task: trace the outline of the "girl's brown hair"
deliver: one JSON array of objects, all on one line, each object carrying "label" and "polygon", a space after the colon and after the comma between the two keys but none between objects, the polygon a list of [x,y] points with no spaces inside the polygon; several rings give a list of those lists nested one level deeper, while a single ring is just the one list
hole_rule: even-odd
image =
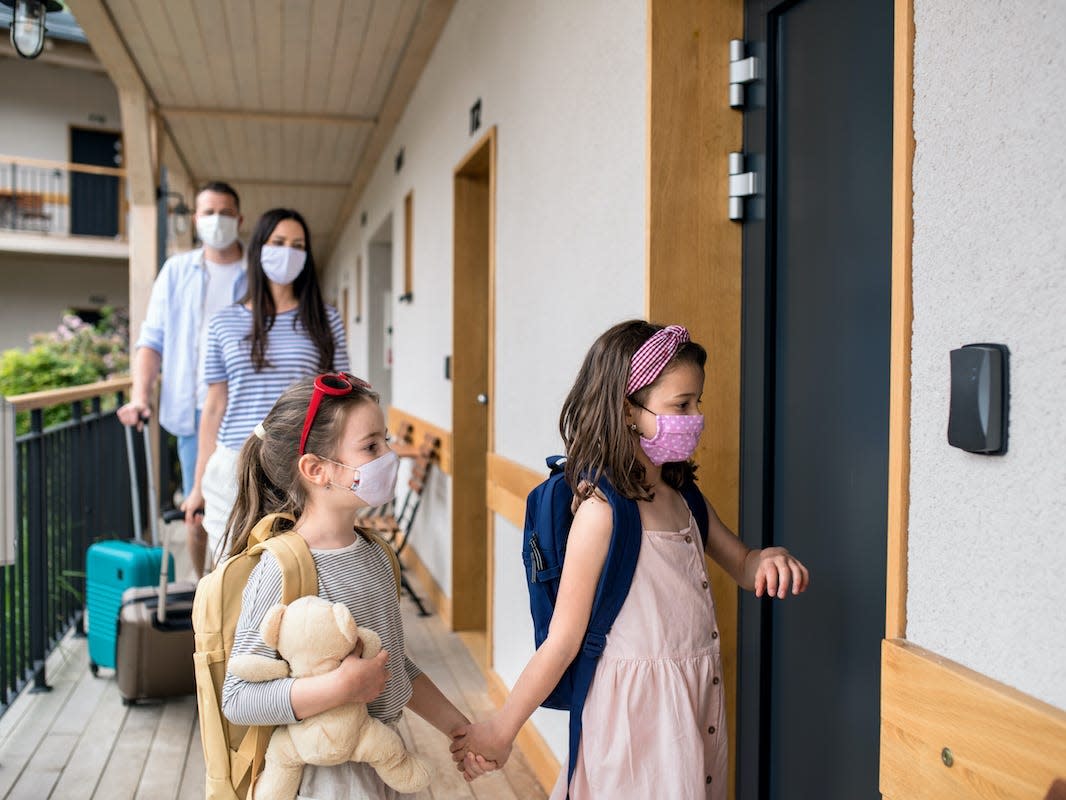
[{"label": "girl's brown hair", "polygon": [[[562,408],[559,425],[567,456],[565,467],[566,480],[581,501],[591,495],[600,477],[605,476],[620,494],[632,500],[650,500],[655,496],[645,479],[645,469],[637,456],[638,440],[625,423],[625,400],[641,406],[666,372],[681,363],[689,363],[704,369],[707,359],[705,348],[693,342],[683,343],[657,380],[627,397],[625,393],[632,357],[647,340],[664,327],[641,320],[631,320],[616,325],[600,336],[589,350]],[[667,485],[677,489],[695,476],[695,465],[690,462],[663,464],[662,477]]]},{"label": "girl's brown hair", "polygon": [[[269,513],[284,512],[298,518],[303,511],[307,496],[298,474],[299,445],[306,413],[312,396],[314,379],[308,378],[295,383],[280,396],[262,424],[264,439],[253,433],[245,442],[240,452],[237,466],[238,488],[236,501],[229,517],[223,542],[228,544],[228,555],[235,555],[246,549],[250,532],[260,519]],[[379,396],[369,388],[355,384],[353,391],[346,395],[323,397],[318,409],[306,443],[305,452],[331,458],[335,454],[349,410],[362,403],[379,401]]]}]

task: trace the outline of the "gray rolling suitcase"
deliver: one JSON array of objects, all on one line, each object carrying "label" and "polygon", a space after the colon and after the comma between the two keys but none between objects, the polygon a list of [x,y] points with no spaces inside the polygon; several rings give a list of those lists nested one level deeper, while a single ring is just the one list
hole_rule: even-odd
[{"label": "gray rolling suitcase", "polygon": [[[158,586],[131,587],[123,593],[117,625],[116,678],[124,704],[129,705],[139,700],[161,698],[195,693],[195,680],[193,663],[194,637],[191,620],[192,606],[196,584],[188,581],[168,582],[169,535],[162,538],[163,552]],[[149,430],[145,425],[145,444],[148,481],[148,492],[153,541],[160,542],[158,502],[154,484],[155,463],[152,454]],[[170,510],[163,517],[168,522],[185,516],[179,510]]]}]

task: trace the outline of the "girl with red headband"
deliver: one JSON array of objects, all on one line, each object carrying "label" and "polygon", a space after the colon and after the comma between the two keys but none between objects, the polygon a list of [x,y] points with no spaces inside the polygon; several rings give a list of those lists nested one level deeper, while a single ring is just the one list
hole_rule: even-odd
[{"label": "girl with red headband", "polygon": [[[235,725],[286,725],[349,703],[368,703],[369,714],[394,728],[406,707],[447,735],[467,723],[467,719],[407,657],[393,568],[384,549],[354,529],[359,510],[387,503],[394,497],[398,460],[387,443],[385,421],[377,396],[367,383],[344,372],[304,379],[285,390],[239,453],[237,498],[226,528],[226,548],[233,556],[244,552],[255,524],[269,514],[285,514],[286,524],[307,542],[317,573],[319,597],[346,605],[360,625],[379,633],[383,649],[375,658],[361,659],[361,644],[334,670],[308,677],[249,682],[227,672],[222,692],[222,712]],[[279,658],[275,649],[265,643],[259,628],[272,607],[283,600],[281,564],[267,550],[251,572],[245,586],[231,654]],[[384,782],[378,771],[397,767],[392,762],[305,765],[297,796],[326,800],[396,800],[398,793]]]},{"label": "girl with red headband", "polygon": [[569,533],[560,586],[548,636],[527,665],[501,710],[489,719],[461,730],[451,749],[469,779],[482,771],[470,752],[502,765],[520,728],[556,685],[582,645],[613,531],[613,512],[595,485],[604,476],[616,492],[637,505],[642,530],[637,567],[623,605],[609,633],[583,708],[581,738],[569,786],[565,765],[551,798],[581,800],[663,797],[671,800],[724,799],[727,793],[728,771],[720,641],[704,555],[710,556],[740,585],[760,596],[780,598],[806,590],[808,570],[782,547],[749,550],[721,521],[707,501],[708,531],[701,531],[679,490],[694,479],[693,455],[705,422],[698,409],[704,388],[706,351],[690,339],[686,328],[632,321],[613,326],[594,343],[563,406],[559,426],[567,451],[566,478],[574,493],[575,514]]}]

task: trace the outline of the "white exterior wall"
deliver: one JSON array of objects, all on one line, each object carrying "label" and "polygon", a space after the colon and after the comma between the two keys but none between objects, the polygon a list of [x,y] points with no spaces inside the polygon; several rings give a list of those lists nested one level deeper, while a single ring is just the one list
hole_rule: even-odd
[{"label": "white exterior wall", "polygon": [[[327,267],[325,281],[331,293],[353,283],[357,254],[367,263],[366,241],[390,212],[394,214],[393,298],[403,292],[403,196],[414,189],[414,303],[393,303],[394,359],[392,395],[395,406],[451,430],[451,384],[444,378],[443,359],[451,353],[453,169],[486,131],[497,125],[495,449],[501,455],[535,469],[543,469],[543,457],[558,450],[557,416],[583,355],[596,336],[615,322],[644,313],[646,129],[646,5],[644,0],[537,0],[464,0],[457,4],[396,132]],[[534,649],[521,565],[519,531],[497,515],[495,549],[495,670],[511,686]],[[445,592],[450,595],[450,486],[438,474],[420,516],[413,544]],[[565,756],[565,715],[541,711],[534,718],[559,757]],[[367,353],[366,309],[362,323],[350,325],[353,366],[362,370]],[[469,135],[469,108],[481,97],[482,128]],[[394,173],[394,157],[402,146],[406,154],[402,172]],[[365,209],[369,221],[361,228],[360,215]]]},{"label": "white exterior wall", "polygon": [[[976,1],[916,0],[915,107],[912,406],[907,639],[1046,701],[1066,709],[1066,522],[1066,414],[1062,413],[1066,386],[1066,74],[1066,5],[1056,0]],[[1011,349],[1009,453],[1001,457],[978,456],[948,446],[946,439],[950,382],[949,350],[973,342],[1002,342]]]},{"label": "white exterior wall", "polygon": [[30,334],[52,331],[60,324],[62,312],[67,308],[99,308],[105,305],[124,307],[128,304],[128,273],[126,260],[82,259],[65,256],[58,256],[0,253],[0,351],[12,348],[27,348]]},{"label": "white exterior wall", "polygon": [[116,91],[107,74],[9,58],[0,59],[0,154],[63,161],[70,161],[70,126],[121,132],[122,124]]}]

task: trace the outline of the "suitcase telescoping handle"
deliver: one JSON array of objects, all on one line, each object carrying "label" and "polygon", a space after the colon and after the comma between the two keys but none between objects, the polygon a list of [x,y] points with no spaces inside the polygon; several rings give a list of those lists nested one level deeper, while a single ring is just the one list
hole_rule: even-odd
[{"label": "suitcase telescoping handle", "polygon": [[[147,480],[147,487],[153,546],[158,546],[160,542],[159,527],[159,500],[156,490],[155,480],[156,472],[156,464],[153,454],[150,425],[144,424],[142,428],[144,440]],[[169,537],[163,537],[160,567],[157,619],[161,623],[166,622],[166,610],[169,558]]]},{"label": "suitcase telescoping handle", "polygon": [[[139,482],[137,473],[132,426],[124,426],[130,482],[134,533],[136,541],[143,542],[143,535],[142,518],[140,502]],[[149,474],[151,469],[149,465]]]},{"label": "suitcase telescoping handle", "polygon": [[[159,501],[156,491],[156,468],[151,439],[151,429],[146,416],[141,419],[144,440],[149,516],[153,546],[159,546]],[[133,439],[132,426],[125,426],[125,431],[131,483],[131,493],[136,541],[143,542],[141,513]],[[166,621],[166,607],[169,559],[169,541],[164,537],[160,565],[160,579],[158,595],[157,618],[161,624]]]},{"label": "suitcase telescoping handle", "polygon": [[[144,442],[149,511],[153,547],[159,545],[158,498],[155,485],[155,464],[152,456],[151,431],[148,425],[149,417],[142,417]],[[143,543],[143,522],[141,505],[132,426],[124,426],[130,480],[132,509],[135,540]]]}]

